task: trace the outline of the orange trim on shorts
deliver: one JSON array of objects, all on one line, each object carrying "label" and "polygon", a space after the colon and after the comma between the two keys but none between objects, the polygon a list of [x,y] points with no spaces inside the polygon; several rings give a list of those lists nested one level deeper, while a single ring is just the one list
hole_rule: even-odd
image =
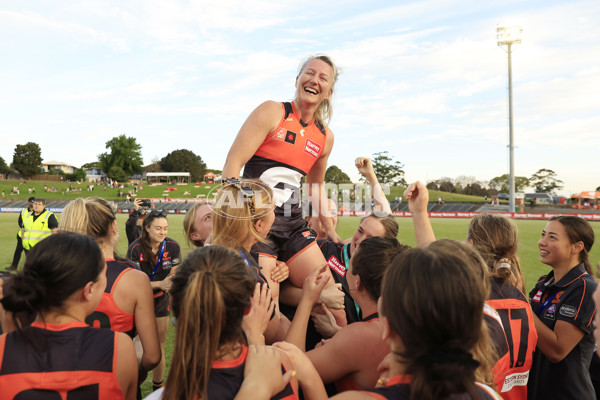
[{"label": "orange trim on shorts", "polygon": [[259,251],[258,255],[264,257],[268,257],[272,258],[277,259],[277,256],[272,254],[264,253],[260,253]]},{"label": "orange trim on shorts", "polygon": [[317,244],[317,242],[315,239],[313,242],[305,247],[301,250],[294,254],[292,257],[285,261],[287,263],[289,263],[299,255],[312,246]]}]

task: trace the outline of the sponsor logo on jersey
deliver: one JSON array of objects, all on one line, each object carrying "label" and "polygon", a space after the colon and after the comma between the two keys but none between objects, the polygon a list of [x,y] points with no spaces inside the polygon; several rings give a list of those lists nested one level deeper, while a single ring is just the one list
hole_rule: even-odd
[{"label": "sponsor logo on jersey", "polygon": [[314,158],[318,158],[321,151],[321,146],[307,138],[305,146],[304,151],[314,157]]},{"label": "sponsor logo on jersey", "polygon": [[332,255],[329,259],[328,262],[329,267],[342,277],[344,277],[347,271],[344,265],[343,266],[340,262],[336,257]]},{"label": "sponsor logo on jersey", "polygon": [[281,141],[284,141],[286,137],[286,134],[287,130],[283,128],[280,128],[274,132],[273,135],[273,139]]},{"label": "sponsor logo on jersey", "polygon": [[534,297],[533,296],[532,301],[539,302],[540,302],[541,298],[542,292],[543,291],[539,290],[538,291]]},{"label": "sponsor logo on jersey", "polygon": [[526,386],[528,381],[529,371],[521,372],[512,374],[505,377],[504,383],[502,387],[501,392],[507,392],[511,390],[515,386]]},{"label": "sponsor logo on jersey", "polygon": [[290,144],[295,144],[296,138],[296,133],[288,130],[286,133],[285,138],[285,142],[292,143]]},{"label": "sponsor logo on jersey", "polygon": [[571,318],[575,317],[577,313],[577,311],[574,306],[568,305],[562,305],[559,310],[559,314],[566,317]]}]

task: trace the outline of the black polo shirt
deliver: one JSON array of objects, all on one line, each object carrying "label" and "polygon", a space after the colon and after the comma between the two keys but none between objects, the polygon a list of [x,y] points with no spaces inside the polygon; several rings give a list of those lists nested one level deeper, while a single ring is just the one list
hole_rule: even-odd
[{"label": "black polo shirt", "polygon": [[528,384],[528,399],[596,399],[588,370],[594,350],[594,343],[592,322],[596,311],[592,295],[597,286],[594,276],[586,273],[584,263],[570,270],[559,282],[554,282],[554,271],[540,278],[534,289],[530,293],[530,303],[533,311],[548,328],[553,329],[557,321],[566,321],[576,326],[584,332],[583,338],[563,360],[557,363],[551,363],[537,347],[533,356],[533,363]]}]

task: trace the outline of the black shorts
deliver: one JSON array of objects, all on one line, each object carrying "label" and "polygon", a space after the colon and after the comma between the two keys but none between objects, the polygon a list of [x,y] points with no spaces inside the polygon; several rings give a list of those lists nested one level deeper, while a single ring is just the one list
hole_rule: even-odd
[{"label": "black shorts", "polygon": [[154,308],[156,318],[162,317],[166,317],[170,315],[170,298],[169,294],[162,291],[154,293]]},{"label": "black shorts", "polygon": [[272,256],[282,261],[287,262],[306,248],[316,242],[316,232],[309,228],[307,221],[301,218],[292,218],[277,215],[274,223],[264,243],[259,242],[252,246],[252,251],[264,255]]}]

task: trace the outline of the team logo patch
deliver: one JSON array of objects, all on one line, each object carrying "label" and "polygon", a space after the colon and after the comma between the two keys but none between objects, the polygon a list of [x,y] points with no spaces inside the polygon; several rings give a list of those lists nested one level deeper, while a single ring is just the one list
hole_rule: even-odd
[{"label": "team logo patch", "polygon": [[316,143],[312,142],[309,138],[308,140],[307,138],[305,146],[304,151],[309,154],[315,158],[318,158],[321,151],[321,146]]},{"label": "team logo patch", "polygon": [[533,296],[532,301],[539,302],[540,302],[541,298],[542,292],[543,291],[539,290],[538,291],[534,297]]},{"label": "team logo patch", "polygon": [[310,231],[303,231],[302,234],[306,239],[315,239],[315,235]]},{"label": "team logo patch", "polygon": [[280,128],[273,133],[273,139],[281,141],[284,141],[286,137],[286,132],[288,131],[283,128]]},{"label": "team logo patch", "polygon": [[552,304],[547,310],[544,314],[544,318],[554,320],[555,318],[556,309],[556,305],[554,304]]},{"label": "team logo patch", "polygon": [[172,260],[166,260],[162,262],[162,266],[163,270],[165,270],[170,269],[172,264],[171,261]]},{"label": "team logo patch", "polygon": [[342,277],[346,276],[345,275],[347,270],[346,269],[335,256],[332,255],[329,259],[328,262],[328,266],[339,275]]},{"label": "team logo patch", "polygon": [[296,138],[296,133],[288,130],[286,133],[285,138],[285,142],[292,143],[290,144],[295,144]]},{"label": "team logo patch", "polygon": [[575,307],[568,305],[562,305],[559,310],[559,314],[566,317],[571,318],[575,317],[576,313],[577,315],[577,309],[576,311]]},{"label": "team logo patch", "polygon": [[558,303],[560,302],[560,298],[564,293],[564,291],[562,291],[558,292],[555,296],[555,297],[552,301],[552,303]]}]

